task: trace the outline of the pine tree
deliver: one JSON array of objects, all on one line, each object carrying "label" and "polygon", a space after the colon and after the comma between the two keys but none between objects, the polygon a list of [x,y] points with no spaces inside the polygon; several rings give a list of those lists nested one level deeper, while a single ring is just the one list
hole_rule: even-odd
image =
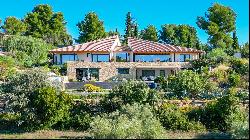
[{"label": "pine tree", "polygon": [[240,47],[239,48],[238,38],[236,34],[236,31],[234,31],[233,34],[233,42],[232,46],[234,50],[238,50]]},{"label": "pine tree", "polygon": [[125,24],[126,26],[124,38],[125,42],[127,42],[127,38],[133,36],[133,29],[132,25],[133,27],[131,14],[129,11],[126,16],[126,20]]}]

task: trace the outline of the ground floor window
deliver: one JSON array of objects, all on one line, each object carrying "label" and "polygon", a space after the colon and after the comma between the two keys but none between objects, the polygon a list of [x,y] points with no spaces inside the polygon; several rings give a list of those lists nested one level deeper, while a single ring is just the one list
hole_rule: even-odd
[{"label": "ground floor window", "polygon": [[76,79],[82,81],[91,81],[89,80],[99,81],[99,68],[77,68],[76,71]]},{"label": "ground floor window", "polygon": [[165,77],[165,70],[160,70],[160,76]]},{"label": "ground floor window", "polygon": [[118,72],[118,74],[129,74],[129,68],[117,68]]}]

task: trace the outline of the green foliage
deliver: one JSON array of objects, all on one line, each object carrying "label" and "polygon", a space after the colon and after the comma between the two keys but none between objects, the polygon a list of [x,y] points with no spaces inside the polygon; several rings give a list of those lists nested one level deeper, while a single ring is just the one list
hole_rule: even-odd
[{"label": "green foliage", "polygon": [[26,27],[25,23],[22,23],[24,22],[20,20],[15,17],[10,17],[12,16],[8,17],[7,17],[4,22],[4,24],[1,28],[3,29],[6,34],[11,35],[20,35],[24,34],[24,31],[25,33],[27,27]]},{"label": "green foliage", "polygon": [[71,109],[70,112],[70,118],[65,124],[66,128],[69,129],[82,130],[86,130],[90,128],[90,123],[91,123],[93,119],[91,113],[91,109],[90,111],[89,106],[84,100],[83,102],[75,103]]},{"label": "green foliage", "polygon": [[188,93],[191,98],[197,97],[201,92],[205,90],[204,88],[205,88],[206,79],[205,79],[198,74],[190,70],[184,70],[179,72],[175,75],[169,76],[168,81],[169,81],[169,85],[168,85],[171,90],[180,98],[183,96],[185,91]]},{"label": "green foliage", "polygon": [[233,40],[230,34],[233,30],[234,32],[236,27],[235,28],[236,15],[234,11],[229,7],[223,6],[217,3],[210,7],[205,15],[205,17],[197,17],[197,22],[196,22],[199,28],[204,30],[208,33],[209,37],[209,43],[213,46],[211,47],[227,48],[232,46]]},{"label": "green foliage", "polygon": [[160,120],[160,121],[165,128],[165,129],[170,130],[175,130],[192,131],[204,131],[205,129],[205,128],[200,122],[190,121],[186,115],[181,111],[179,107],[174,104],[163,104],[160,109],[159,109],[157,113]]},{"label": "green foliage", "polygon": [[115,31],[110,31],[108,32],[108,36],[112,36],[116,35],[120,36],[120,34],[117,29],[117,27]]},{"label": "green foliage", "polygon": [[246,119],[246,113],[240,108],[238,99],[234,94],[236,93],[230,93],[232,90],[227,94],[229,95],[224,96],[216,101],[207,103],[207,105],[203,108],[191,111],[188,115],[190,119],[199,120],[201,123],[205,125],[207,129],[217,130],[222,131],[227,131],[231,130],[232,124],[235,121],[244,122]]},{"label": "green foliage", "polygon": [[199,49],[197,45],[197,43],[199,43],[198,37],[197,36],[197,32],[195,28],[188,25],[182,25],[168,24],[164,24],[166,25],[162,25],[161,27],[159,40],[168,44],[169,44],[186,47],[191,48],[195,48]]},{"label": "green foliage", "polygon": [[14,65],[15,67],[15,62],[13,58],[8,56],[0,56],[0,81],[3,80],[4,80],[9,76],[15,73],[16,69],[15,71]]},{"label": "green foliage", "polygon": [[110,92],[103,102],[106,106],[107,109],[112,111],[115,110],[123,105],[137,103],[144,104],[149,102],[151,103],[155,103],[158,98],[158,93],[154,91],[151,90],[146,83],[137,81],[127,81],[129,82],[124,82],[119,85],[114,87]]},{"label": "green foliage", "polygon": [[133,19],[131,15],[131,12],[128,12],[126,15],[125,25],[126,25],[124,38],[125,42],[127,41],[128,37],[138,37],[138,31],[139,33],[138,29],[138,25],[134,22],[136,21],[131,20]]},{"label": "green foliage", "polygon": [[55,13],[54,11],[53,13],[52,7],[46,4],[43,4],[35,6],[33,10],[25,16],[24,21],[25,22],[27,26],[27,30],[25,34],[26,35],[30,35],[37,38],[41,38],[45,40],[48,43],[55,45],[55,46],[60,45],[69,45],[73,43],[72,38],[67,32],[65,27],[66,23],[63,16],[63,13],[59,12]]},{"label": "green foliage", "polygon": [[214,48],[216,49],[212,49],[212,51],[208,53],[206,57],[212,60],[213,61],[215,61],[217,63],[221,63],[230,58],[229,54],[228,56],[227,54],[224,50],[223,48]]},{"label": "green foliage", "polygon": [[19,118],[19,115],[18,115],[11,113],[1,113],[0,116],[0,130],[9,130],[16,129],[16,125],[17,127],[16,123]]},{"label": "green foliage", "polygon": [[249,58],[249,43],[248,42],[246,43],[242,46],[240,52],[241,50],[241,54],[243,58]]},{"label": "green foliage", "polygon": [[235,72],[236,72],[242,75],[245,75],[249,73],[249,60],[245,59],[235,58],[230,60],[231,62],[231,66]]},{"label": "green foliage", "polygon": [[156,42],[158,41],[157,30],[155,27],[156,26],[150,25],[149,26],[148,25],[146,29],[145,27],[145,29],[141,31],[140,35],[142,39]]},{"label": "green foliage", "polygon": [[97,116],[91,124],[91,133],[93,137],[93,138],[106,139],[137,139],[149,139],[162,138],[164,130],[160,123],[154,116],[149,105],[144,105],[135,104],[131,105],[127,105],[122,107],[120,111],[116,110],[118,111],[112,113],[108,115],[103,115],[103,117]]},{"label": "green foliage", "polygon": [[99,19],[96,13],[92,12],[86,14],[84,20],[79,22],[77,25],[80,34],[77,40],[75,40],[79,43],[82,43],[91,41],[99,39],[104,38],[107,36],[103,25],[103,22],[99,20]]},{"label": "green foliage", "polygon": [[5,51],[10,52],[12,57],[16,60],[18,64],[29,67],[33,65],[40,65],[48,61],[48,56],[47,58],[48,52],[51,48],[52,50],[52,46],[47,44],[43,40],[34,38],[33,37],[17,36],[10,36],[3,40],[3,44]]},{"label": "green foliage", "polygon": [[241,78],[240,75],[233,71],[230,75],[229,73],[228,80],[229,84],[231,87],[235,87],[239,85],[240,83]]},{"label": "green foliage", "polygon": [[23,116],[22,117],[27,124],[23,124],[27,126],[26,127],[31,125],[32,128],[43,129],[50,128],[54,125],[59,122],[63,122],[69,119],[69,111],[71,107],[71,100],[69,96],[65,93],[62,92],[58,94],[57,93],[56,89],[52,87],[45,87],[38,89],[33,93],[31,94],[29,98],[30,102],[29,101],[28,106],[30,111],[27,115]]},{"label": "green foliage", "polygon": [[91,84],[85,84],[83,87],[83,91],[90,92],[102,92],[103,91],[101,87],[95,86]]},{"label": "green foliage", "polygon": [[43,87],[48,85],[50,84],[46,81],[47,77],[46,73],[44,71],[37,69],[33,69],[35,70],[28,70],[21,72],[16,73],[15,75],[11,75],[11,76],[7,78],[6,83],[1,84],[1,89],[0,93],[3,95],[4,95],[8,102],[6,109],[7,110],[17,113],[26,113],[27,107],[28,101],[29,103],[29,98],[28,98],[32,93],[35,90]]},{"label": "green foliage", "polygon": [[235,50],[239,50],[240,49],[239,46],[238,38],[236,34],[236,31],[234,31],[233,34],[233,41],[232,48]]},{"label": "green foliage", "polygon": [[242,122],[237,122],[237,121],[232,123],[232,127],[230,131],[231,134],[233,139],[249,139],[249,119],[246,120],[248,121]]}]

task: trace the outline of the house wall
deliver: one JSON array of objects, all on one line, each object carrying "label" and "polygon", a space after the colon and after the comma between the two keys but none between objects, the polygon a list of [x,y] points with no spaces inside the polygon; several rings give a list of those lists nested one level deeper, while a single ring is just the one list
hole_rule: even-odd
[{"label": "house wall", "polygon": [[129,73],[130,74],[126,76],[129,78],[134,79],[136,78],[136,69],[142,69],[141,67],[153,67],[157,69],[161,68],[163,69],[182,68],[187,68],[191,67],[191,64],[188,62],[77,62],[69,61],[67,64],[67,75],[69,79],[73,79],[76,80],[76,68],[100,68],[99,73],[99,80],[102,81],[106,81],[116,77],[118,73],[117,72],[117,68],[130,68]]}]

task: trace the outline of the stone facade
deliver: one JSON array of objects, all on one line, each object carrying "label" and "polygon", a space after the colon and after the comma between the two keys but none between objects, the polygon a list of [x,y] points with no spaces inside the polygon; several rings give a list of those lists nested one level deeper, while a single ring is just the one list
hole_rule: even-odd
[{"label": "stone facade", "polygon": [[129,68],[129,74],[127,75],[122,75],[128,79],[135,79],[136,77],[136,70],[139,69],[161,69],[168,70],[170,69],[177,70],[181,68],[187,68],[191,67],[191,64],[188,62],[86,62],[72,61],[68,61],[67,64],[67,73],[68,79],[71,79],[76,80],[76,69],[79,68],[99,68],[99,81],[107,81],[112,79],[113,78],[118,76],[118,73],[117,68]]}]

